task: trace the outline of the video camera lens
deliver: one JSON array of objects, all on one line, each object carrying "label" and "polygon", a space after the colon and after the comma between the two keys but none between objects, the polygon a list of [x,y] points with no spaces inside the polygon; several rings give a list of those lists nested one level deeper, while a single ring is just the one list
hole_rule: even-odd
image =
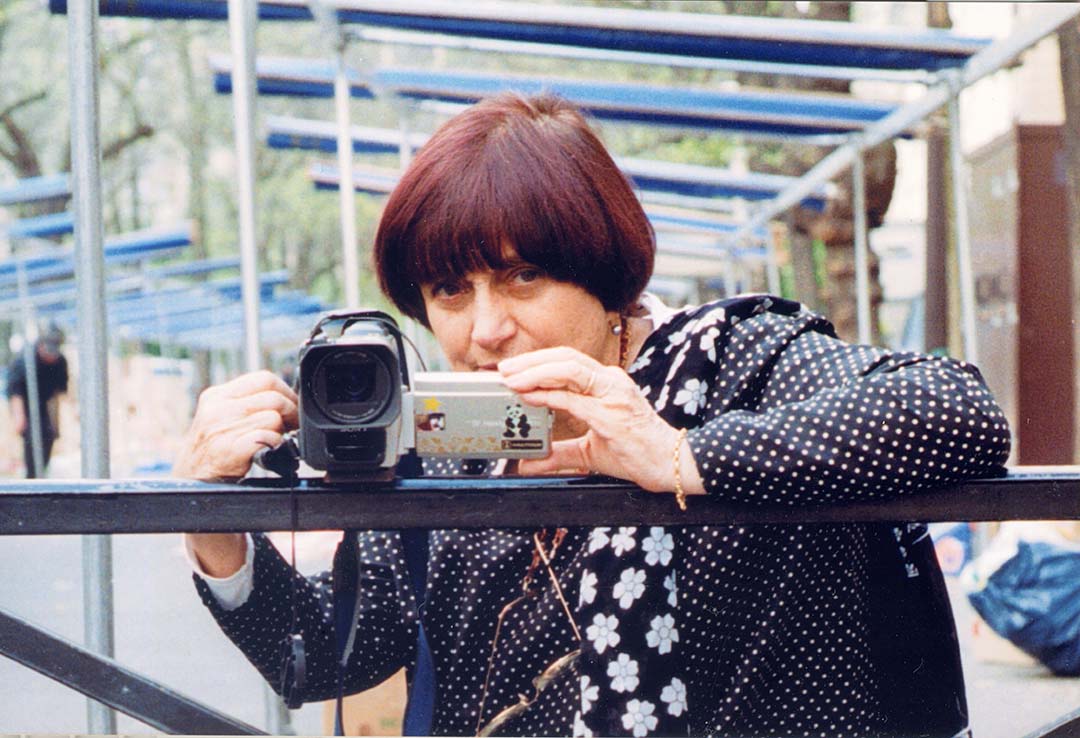
[{"label": "video camera lens", "polygon": [[390,373],[384,362],[364,350],[332,351],[319,363],[314,374],[314,396],[327,416],[344,423],[362,423],[377,417],[385,408],[392,398]]}]

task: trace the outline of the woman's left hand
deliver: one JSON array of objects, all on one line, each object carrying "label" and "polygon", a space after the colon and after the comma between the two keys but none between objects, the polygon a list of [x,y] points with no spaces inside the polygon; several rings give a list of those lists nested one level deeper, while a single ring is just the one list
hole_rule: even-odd
[{"label": "woman's left hand", "polygon": [[[551,455],[545,459],[521,461],[518,470],[523,474],[540,474],[576,469],[582,469],[629,480],[652,492],[674,490],[674,450],[681,437],[679,431],[662,419],[640,393],[637,384],[619,367],[604,365],[575,349],[559,347],[528,352],[500,362],[498,367],[508,387],[520,394],[524,402],[569,414],[587,425],[589,430],[578,438],[553,441]],[[681,483],[688,494],[703,493],[704,489],[687,444],[683,439]]]}]

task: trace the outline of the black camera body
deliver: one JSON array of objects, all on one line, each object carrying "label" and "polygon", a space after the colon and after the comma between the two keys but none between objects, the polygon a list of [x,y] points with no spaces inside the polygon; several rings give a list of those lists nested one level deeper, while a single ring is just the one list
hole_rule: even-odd
[{"label": "black camera body", "polygon": [[410,385],[402,336],[393,318],[379,311],[366,311],[331,313],[323,317],[300,350],[298,358],[300,427],[297,438],[301,458],[315,469],[340,471],[360,471],[394,466],[406,448],[402,446],[404,420],[403,395]]},{"label": "black camera body", "polygon": [[403,336],[392,317],[377,310],[330,313],[322,317],[298,354],[299,427],[296,452],[310,467],[346,478],[394,468],[402,456],[414,449],[418,456],[461,459],[542,458],[549,454],[553,416],[547,408],[527,406],[502,381],[497,372],[418,372],[410,378]]}]

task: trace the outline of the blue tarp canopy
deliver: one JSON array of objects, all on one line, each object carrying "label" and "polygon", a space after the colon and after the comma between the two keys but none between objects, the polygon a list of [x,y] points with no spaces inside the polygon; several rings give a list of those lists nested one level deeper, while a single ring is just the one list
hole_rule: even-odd
[{"label": "blue tarp canopy", "polygon": [[[397,170],[367,166],[355,166],[353,176],[354,190],[379,195],[389,194],[397,184],[400,175]],[[318,190],[337,190],[340,185],[340,178],[338,168],[334,165],[322,163],[313,163],[309,169],[309,176]]]},{"label": "blue tarp canopy", "polygon": [[[500,91],[513,90],[526,94],[552,92],[567,98],[598,119],[783,136],[841,135],[857,131],[895,111],[896,105],[855,100],[850,98],[755,91],[720,91],[627,83],[613,83],[562,78],[385,68],[374,71],[370,85],[352,73],[350,85],[352,97],[373,98],[373,86],[410,99],[470,103]],[[335,69],[331,63],[320,60],[262,57],[256,61],[257,89],[261,94],[318,97],[333,97]],[[231,92],[231,61],[220,56],[210,60],[215,74],[215,89],[223,94]]]},{"label": "blue tarp canopy", "polygon": [[0,187],[0,206],[5,206],[71,196],[70,178],[65,174],[59,175],[48,175],[24,179],[18,181],[12,185]]},{"label": "blue tarp canopy", "polygon": [[[104,247],[104,262],[110,265],[136,262],[166,255],[191,244],[191,228],[189,224],[179,228],[161,229],[148,229],[106,239]],[[20,266],[24,268],[29,282],[34,282],[71,276],[75,271],[74,251],[69,248],[45,253],[11,258],[0,262],[0,286],[14,285],[18,283],[18,274]]]},{"label": "blue tarp canopy", "polygon": [[[939,29],[872,28],[841,22],[760,18],[728,15],[564,6],[531,3],[403,0],[334,0],[339,19],[344,23],[485,38],[701,57],[877,69],[939,69],[958,66],[989,42],[984,39],[964,37]],[[227,0],[98,0],[102,15],[221,20],[227,19]],[[259,17],[269,20],[299,20],[312,18],[306,0],[264,0],[258,3]],[[66,12],[66,0],[49,0],[51,12]]]},{"label": "blue tarp canopy", "polygon": [[[115,295],[125,291],[132,292],[145,289],[148,284],[177,278],[211,273],[216,271],[240,269],[240,262],[238,257],[223,257],[210,259],[191,261],[140,270],[137,274],[109,275],[106,285],[108,292]],[[64,305],[74,303],[77,298],[77,287],[74,279],[64,279],[30,287],[27,297],[32,304],[39,307]],[[0,291],[0,309],[19,305],[21,298],[17,289],[10,287]]]},{"label": "blue tarp canopy", "polygon": [[[703,216],[656,212],[647,208],[646,213],[655,228],[729,235],[737,231],[741,224]],[[371,194],[388,194],[396,186],[399,176],[398,170],[362,166],[354,168],[354,190]],[[337,190],[340,185],[339,171],[335,164],[315,163],[309,169],[309,174],[317,189],[328,190]],[[764,228],[760,234],[764,236]]]},{"label": "blue tarp canopy", "polygon": [[[793,177],[752,173],[736,173],[718,168],[630,158],[616,158],[619,168],[641,189],[704,198],[739,198],[756,201],[771,198],[795,181]],[[333,153],[337,150],[337,127],[329,122],[276,116],[267,118],[267,142],[273,148],[296,148]],[[403,133],[398,130],[355,126],[350,129],[354,151],[365,153],[398,153]],[[803,201],[803,206],[818,210],[823,210],[827,197],[825,189],[821,187],[816,195]],[[419,148],[427,141],[428,135],[414,133],[409,136],[410,147]]]},{"label": "blue tarp canopy", "polygon": [[45,238],[74,232],[74,218],[71,212],[65,211],[63,212],[15,220],[7,226],[6,234],[9,239]]}]

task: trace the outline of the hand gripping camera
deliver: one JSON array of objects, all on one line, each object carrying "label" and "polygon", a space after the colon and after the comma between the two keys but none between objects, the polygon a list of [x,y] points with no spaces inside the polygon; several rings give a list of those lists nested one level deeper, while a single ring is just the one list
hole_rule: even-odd
[{"label": "hand gripping camera", "polygon": [[548,409],[527,406],[503,384],[497,372],[418,372],[410,378],[405,355],[405,342],[395,320],[383,312],[369,311],[330,313],[322,318],[298,353],[299,432],[297,436],[300,456],[310,467],[336,473],[354,474],[394,467],[402,455],[414,448],[420,457],[483,459],[502,458],[543,458],[549,454],[552,416]]}]

